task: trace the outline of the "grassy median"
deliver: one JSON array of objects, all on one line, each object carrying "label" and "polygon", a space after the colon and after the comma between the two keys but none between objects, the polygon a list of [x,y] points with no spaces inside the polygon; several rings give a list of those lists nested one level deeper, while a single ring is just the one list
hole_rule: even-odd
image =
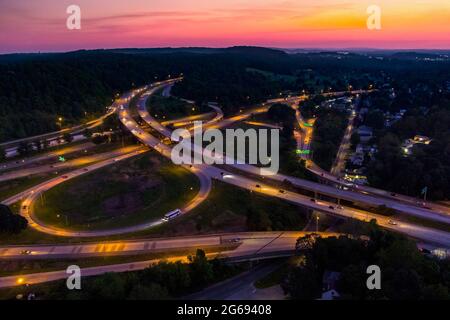
[{"label": "grassy median", "polygon": [[55,187],[44,193],[43,197],[35,202],[35,212],[38,219],[46,224],[77,230],[92,230],[130,226],[161,217],[169,211],[183,206],[195,196],[199,189],[199,182],[197,178],[186,170],[172,164],[166,159],[154,153],[139,156],[93,172],[68,181]]}]

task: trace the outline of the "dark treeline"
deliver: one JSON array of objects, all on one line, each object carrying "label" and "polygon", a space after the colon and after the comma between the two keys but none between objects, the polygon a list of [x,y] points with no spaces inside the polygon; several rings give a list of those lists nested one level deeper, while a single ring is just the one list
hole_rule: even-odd
[{"label": "dark treeline", "polygon": [[345,113],[334,110],[327,110],[322,113],[315,123],[315,128],[312,142],[311,144],[312,156],[315,162],[322,168],[326,170],[330,170],[339,148],[346,127],[348,123],[348,119]]},{"label": "dark treeline", "polygon": [[[161,261],[140,271],[120,273],[111,273],[83,279],[82,290],[67,290],[66,281],[57,281],[49,284],[29,286],[25,290],[25,297],[30,292],[34,293],[36,299],[43,300],[88,300],[92,299],[99,300],[165,300],[178,298],[200,290],[203,288],[232,276],[244,270],[244,267],[228,265],[218,259],[208,260],[203,250],[197,248],[196,255],[188,255],[188,264],[180,261],[175,262]],[[24,293],[22,288],[12,288],[8,296],[14,297],[19,292]]]},{"label": "dark treeline", "polygon": [[[79,120],[90,114],[101,112],[110,104],[115,93],[126,91],[135,86],[149,82],[150,76],[166,77],[166,68],[148,58],[125,59],[119,55],[103,53],[71,53],[55,56],[50,59],[28,60],[18,63],[10,63],[0,64],[0,120],[3,124],[0,128],[0,141],[34,135],[55,130]],[[64,118],[63,123],[56,121],[60,117]],[[164,75],[157,70],[164,71]]]},{"label": "dark treeline", "polygon": [[[174,94],[199,102],[215,100],[222,105],[227,115],[241,108],[274,96],[285,90],[299,90],[316,91],[322,89],[344,90],[350,83],[356,89],[366,86],[370,83],[382,84],[388,74],[394,79],[421,82],[425,77],[437,85],[449,74],[450,67],[447,62],[437,63],[416,61],[394,56],[380,60],[357,54],[317,53],[288,54],[277,50],[248,47],[236,47],[225,49],[192,48],[188,49],[137,49],[82,51],[60,54],[0,55],[0,141],[8,140],[52,131],[103,111],[115,94],[150,82],[184,74],[185,80],[174,87]],[[271,77],[259,72],[251,71],[256,69],[279,75],[287,75],[296,80],[288,81],[281,77]],[[59,116],[65,120],[61,123],[56,121]]]},{"label": "dark treeline", "polygon": [[25,218],[18,214],[14,214],[8,206],[0,204],[0,234],[18,234],[28,226],[28,222]]},{"label": "dark treeline", "polygon": [[301,161],[296,153],[296,141],[293,134],[294,128],[298,127],[294,110],[287,105],[281,104],[274,104],[269,108],[267,115],[272,122],[279,124],[282,128],[280,132],[280,159],[281,164],[280,171],[287,174],[298,177],[311,179],[311,176],[305,167],[305,162]]},{"label": "dark treeline", "polygon": [[[368,226],[363,226],[368,230],[369,240],[357,239],[345,236],[313,239],[311,236],[299,239],[297,243],[298,256],[288,268],[281,286],[290,294],[291,298],[308,300],[320,298],[323,288],[323,276],[325,272],[330,271],[340,273],[335,286],[340,295],[339,299],[352,300],[446,300],[450,299],[450,265],[449,260],[441,260],[421,254],[414,242],[400,235],[389,233],[380,229],[373,220]],[[381,273],[381,290],[369,290],[366,284],[369,275],[366,271],[369,265],[379,266]]]},{"label": "dark treeline", "polygon": [[[367,173],[369,181],[372,185],[408,195],[419,197],[423,188],[427,187],[427,193],[428,199],[443,200],[449,199],[450,181],[448,177],[450,177],[450,100],[442,99],[440,103],[432,107],[424,114],[418,109],[410,109],[403,119],[396,123],[390,128],[379,131],[377,139],[379,151],[369,164]],[[412,154],[406,156],[401,146],[405,139],[412,138],[416,135],[424,135],[433,139],[429,145],[415,145],[412,150]]]}]

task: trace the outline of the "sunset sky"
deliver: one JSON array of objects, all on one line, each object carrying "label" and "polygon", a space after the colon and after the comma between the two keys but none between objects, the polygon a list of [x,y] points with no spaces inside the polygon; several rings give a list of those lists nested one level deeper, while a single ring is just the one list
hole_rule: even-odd
[{"label": "sunset sky", "polygon": [[[356,47],[363,48],[441,48],[450,49],[450,0],[298,0],[294,1],[272,0],[68,0],[0,0],[0,53],[48,51],[66,51],[80,49],[137,47],[196,46],[221,47],[236,45],[252,45],[288,48],[345,48]],[[382,29],[369,31],[366,27],[367,7],[373,4],[380,5],[382,12],[381,21]],[[81,7],[81,30],[67,30],[66,25],[66,9],[71,3]]]}]

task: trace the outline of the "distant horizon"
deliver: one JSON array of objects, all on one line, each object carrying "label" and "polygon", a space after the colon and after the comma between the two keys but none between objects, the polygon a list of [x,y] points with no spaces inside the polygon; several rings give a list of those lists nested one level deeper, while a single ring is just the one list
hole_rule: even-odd
[{"label": "distant horizon", "polygon": [[98,51],[105,50],[103,51],[122,50],[138,50],[175,49],[192,49],[196,48],[201,49],[225,49],[239,47],[244,47],[261,48],[278,50],[282,51],[291,50],[318,51],[331,51],[329,52],[343,51],[364,52],[371,51],[400,52],[404,51],[417,52],[440,52],[438,51],[450,52],[450,48],[387,48],[365,47],[278,47],[268,46],[246,45],[218,46],[199,46],[193,45],[191,46],[167,46],[145,47],[126,47],[96,48],[82,48],[70,50],[52,51],[36,50],[38,51],[10,52],[0,52],[0,55],[41,54],[58,54],[71,53],[81,51]]},{"label": "distant horizon", "polygon": [[357,0],[322,0],[313,2],[306,0],[216,0],[206,2],[202,0],[129,0],[125,2],[117,0],[76,0],[80,13],[80,29],[71,29],[66,26],[71,12],[68,8],[75,3],[70,0],[1,0],[0,5],[0,52],[4,54],[13,53],[66,52],[82,50],[129,48],[184,47],[190,46],[216,48],[245,45],[285,49],[294,48],[322,48],[328,50],[359,48],[369,48],[385,50],[450,50],[450,2],[446,0],[409,1],[405,0],[378,0],[375,4],[379,11],[378,28],[367,28],[373,2]]}]

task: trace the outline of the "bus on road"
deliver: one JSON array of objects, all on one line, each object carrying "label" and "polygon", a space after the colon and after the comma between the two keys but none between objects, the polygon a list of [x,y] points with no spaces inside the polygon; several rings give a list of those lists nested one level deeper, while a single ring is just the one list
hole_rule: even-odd
[{"label": "bus on road", "polygon": [[181,210],[180,209],[176,209],[176,210],[171,211],[164,216],[163,219],[164,221],[168,221],[173,219],[181,214]]}]

